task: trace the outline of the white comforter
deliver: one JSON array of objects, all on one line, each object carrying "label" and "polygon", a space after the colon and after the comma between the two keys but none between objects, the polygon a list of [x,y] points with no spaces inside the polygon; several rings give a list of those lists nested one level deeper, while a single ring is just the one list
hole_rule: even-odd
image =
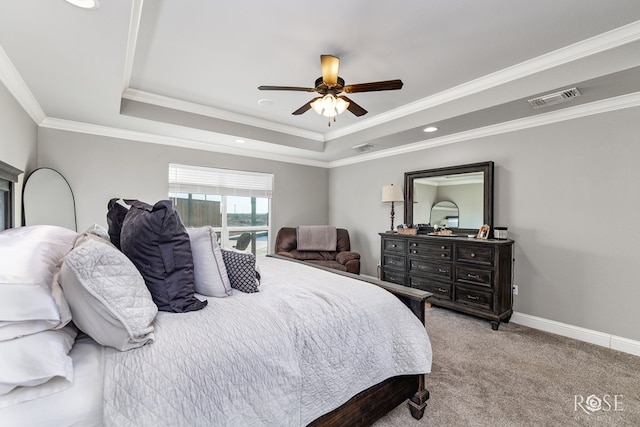
[{"label": "white comforter", "polygon": [[252,294],[237,292],[226,298],[209,298],[208,306],[200,311],[183,314],[159,313],[155,323],[157,342],[126,352],[108,351],[105,366],[105,424],[115,426],[302,426],[343,404],[352,396],[389,377],[406,374],[429,373],[431,368],[431,345],[424,328],[415,316],[393,295],[374,285],[296,263],[272,258],[260,258],[258,262],[262,277],[260,292]]}]

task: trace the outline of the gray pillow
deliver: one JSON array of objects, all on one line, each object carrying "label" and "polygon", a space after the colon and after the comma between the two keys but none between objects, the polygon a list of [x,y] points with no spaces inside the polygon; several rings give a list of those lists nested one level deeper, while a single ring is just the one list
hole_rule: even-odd
[{"label": "gray pillow", "polygon": [[217,236],[212,226],[203,226],[205,227],[187,229],[189,236],[193,258],[195,286],[195,291],[200,294],[215,297],[225,297],[232,294],[231,286],[226,268],[224,262],[221,250],[217,242]]},{"label": "gray pillow", "polygon": [[123,351],[138,347],[154,340],[154,328],[152,323],[157,313],[157,308],[141,275],[131,261],[109,242],[92,239],[87,239],[66,255],[61,270],[61,281],[64,292],[71,309],[73,321],[77,327],[93,338],[96,342]]}]

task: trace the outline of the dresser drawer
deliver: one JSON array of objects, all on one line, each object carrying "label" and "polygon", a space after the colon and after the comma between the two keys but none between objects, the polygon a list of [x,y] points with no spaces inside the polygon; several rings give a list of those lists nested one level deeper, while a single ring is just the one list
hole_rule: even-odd
[{"label": "dresser drawer", "polygon": [[409,279],[411,287],[427,291],[433,293],[436,298],[442,299],[451,300],[451,291],[452,287],[451,283],[447,283],[422,277],[410,276]]},{"label": "dresser drawer", "polygon": [[405,285],[405,274],[401,272],[387,270],[383,270],[382,275],[382,280],[385,281],[394,283],[402,285]]},{"label": "dresser drawer", "polygon": [[441,279],[450,281],[453,279],[452,268],[451,264],[447,263],[435,263],[437,262],[409,258],[409,273],[414,273],[430,275]]},{"label": "dresser drawer", "polygon": [[467,246],[463,245],[458,245],[456,248],[456,260],[463,262],[489,266],[493,266],[494,254],[494,247],[482,247],[475,245],[471,245]]},{"label": "dresser drawer", "polygon": [[404,271],[406,264],[406,258],[402,256],[398,256],[388,255],[383,255],[382,266],[384,268],[390,268]]},{"label": "dresser drawer", "polygon": [[455,302],[471,306],[475,306],[483,309],[492,310],[493,300],[493,293],[489,291],[485,291],[474,288],[469,288],[457,285],[455,286]]},{"label": "dresser drawer", "polygon": [[452,248],[453,247],[452,243],[445,243],[439,244],[421,242],[413,241],[409,241],[409,256],[413,255],[426,257],[445,260],[451,260]]},{"label": "dresser drawer", "polygon": [[488,287],[492,287],[493,281],[493,271],[486,269],[473,268],[457,265],[455,271],[456,272],[455,279],[457,281],[461,281]]},{"label": "dresser drawer", "polygon": [[383,251],[388,252],[394,252],[405,253],[406,243],[404,240],[396,239],[383,239]]}]

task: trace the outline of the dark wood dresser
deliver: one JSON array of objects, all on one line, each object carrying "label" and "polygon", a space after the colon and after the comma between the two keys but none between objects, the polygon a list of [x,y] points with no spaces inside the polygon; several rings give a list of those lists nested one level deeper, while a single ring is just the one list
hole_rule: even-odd
[{"label": "dark wood dresser", "polygon": [[497,330],[501,322],[508,322],[512,314],[512,278],[513,240],[485,240],[463,237],[446,237],[423,235],[409,235],[390,233],[381,233],[381,280],[427,291],[434,295],[428,300],[433,305],[445,307],[490,320],[493,329]]}]

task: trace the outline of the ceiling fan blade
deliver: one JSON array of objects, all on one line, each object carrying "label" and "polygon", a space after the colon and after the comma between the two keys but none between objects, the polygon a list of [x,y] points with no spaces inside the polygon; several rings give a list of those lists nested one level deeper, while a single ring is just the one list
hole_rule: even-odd
[{"label": "ceiling fan blade", "polygon": [[339,96],[339,98],[341,98],[348,102],[349,102],[349,106],[347,108],[350,112],[359,117],[364,115],[367,114],[367,110],[366,110],[346,96]]},{"label": "ceiling fan blade", "polygon": [[274,90],[293,91],[315,92],[315,88],[296,87],[284,86],[259,86],[258,89],[261,90]]},{"label": "ceiling fan blade", "polygon": [[321,55],[321,62],[322,78],[325,83],[329,85],[336,85],[338,80],[339,58],[331,55]]},{"label": "ceiling fan blade", "polygon": [[302,106],[291,114],[294,115],[300,115],[312,108],[311,105],[311,103],[318,99],[322,98],[320,97],[316,97]]},{"label": "ceiling fan blade", "polygon": [[403,82],[398,79],[392,80],[349,85],[345,86],[342,90],[346,93],[368,92],[375,91],[397,90],[403,88]]}]

